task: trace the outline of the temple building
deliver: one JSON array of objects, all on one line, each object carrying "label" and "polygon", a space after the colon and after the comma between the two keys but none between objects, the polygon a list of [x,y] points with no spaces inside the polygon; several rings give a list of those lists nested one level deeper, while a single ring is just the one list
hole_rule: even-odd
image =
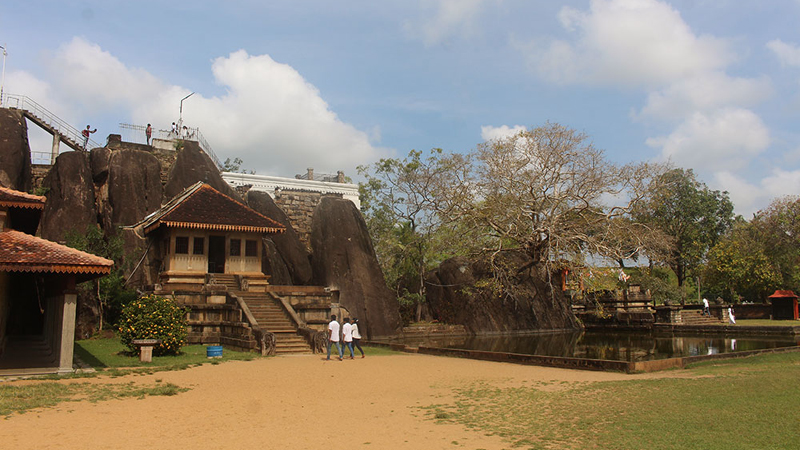
[{"label": "temple building", "polygon": [[34,236],[46,198],[0,187],[0,374],[27,374],[68,373],[73,371],[73,351],[77,295],[76,284],[106,275],[112,270],[113,261],[52,242]]}]

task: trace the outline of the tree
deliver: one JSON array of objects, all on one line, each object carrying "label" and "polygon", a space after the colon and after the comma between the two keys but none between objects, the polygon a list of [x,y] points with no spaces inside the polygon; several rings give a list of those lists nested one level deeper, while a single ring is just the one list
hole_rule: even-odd
[{"label": "tree", "polygon": [[[452,220],[465,222],[474,234],[468,241],[480,246],[480,250],[495,255],[508,249],[521,249],[530,257],[531,265],[550,265],[561,260],[580,261],[587,255],[607,257],[615,261],[646,252],[664,237],[641,224],[629,219],[632,208],[645,199],[664,166],[643,163],[618,166],[607,160],[603,152],[589,143],[587,135],[558,124],[549,123],[541,127],[523,131],[513,136],[480,144],[473,154],[459,165],[463,178],[450,177],[439,193],[441,212]],[[605,204],[611,198],[615,204]]]},{"label": "tree", "polygon": [[706,256],[707,252],[731,226],[733,221],[733,205],[727,193],[709,189],[706,185],[697,180],[693,171],[676,168],[665,172],[655,184],[659,187],[652,191],[646,202],[641,202],[633,214],[638,221],[658,229],[675,240],[670,253],[665,261],[675,273],[679,287],[683,287],[687,276],[696,272]]},{"label": "tree", "polygon": [[370,166],[359,166],[358,171],[367,179],[359,185],[362,208],[387,284],[394,289],[402,303],[414,305],[414,320],[420,320],[425,296],[425,273],[441,261],[441,249],[447,235],[442,228],[441,216],[436,212],[436,200],[432,195],[441,179],[447,177],[451,169],[446,160],[441,157],[442,149],[432,149],[426,158],[420,151],[412,150],[405,159],[383,159]]},{"label": "tree", "polygon": [[223,163],[222,172],[238,173],[249,174],[254,174],[257,173],[253,170],[240,169],[242,164],[243,164],[243,160],[237,157],[232,160],[228,157]]},{"label": "tree", "polygon": [[775,200],[765,209],[755,214],[751,222],[752,228],[751,235],[753,239],[759,241],[766,256],[779,274],[781,288],[800,291],[800,196],[786,196]]},{"label": "tree", "polygon": [[704,277],[706,281],[706,291],[715,296],[720,296],[734,303],[741,295],[747,299],[764,301],[769,294],[780,285],[781,275],[765,252],[765,248],[762,241],[756,237],[757,231],[753,224],[739,219],[730,232],[719,241],[708,253],[708,261],[704,271]]}]

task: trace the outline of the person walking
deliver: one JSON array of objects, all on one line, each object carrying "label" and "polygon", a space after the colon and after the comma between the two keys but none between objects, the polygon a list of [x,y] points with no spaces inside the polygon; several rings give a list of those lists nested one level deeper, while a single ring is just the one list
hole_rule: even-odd
[{"label": "person walking", "polygon": [[87,128],[82,131],[82,135],[84,139],[83,145],[83,149],[86,150],[88,144],[89,136],[97,131],[97,129],[91,130],[90,124],[85,127]]},{"label": "person walking", "polygon": [[705,298],[703,298],[703,315],[711,316],[710,315],[709,301]]},{"label": "person walking", "polygon": [[354,359],[353,343],[352,330],[352,326],[349,318],[344,318],[344,324],[342,329],[344,344],[350,353],[350,359]]},{"label": "person walking", "polygon": [[734,314],[732,307],[729,306],[728,309],[728,313],[729,323],[732,324],[736,324],[736,322]]},{"label": "person walking", "polygon": [[331,352],[331,346],[335,345],[339,355],[338,359],[342,361],[343,352],[341,347],[339,346],[340,336],[340,326],[336,319],[336,315],[331,315],[331,320],[328,325],[327,360],[330,360]]},{"label": "person walking", "polygon": [[360,332],[358,326],[358,319],[353,317],[352,331],[353,343],[355,347],[359,350],[363,358],[366,356],[360,344],[361,337]]},{"label": "person walking", "polygon": [[152,133],[152,129],[151,124],[148,123],[145,132],[146,130],[146,135],[147,143],[148,147],[150,144]]}]

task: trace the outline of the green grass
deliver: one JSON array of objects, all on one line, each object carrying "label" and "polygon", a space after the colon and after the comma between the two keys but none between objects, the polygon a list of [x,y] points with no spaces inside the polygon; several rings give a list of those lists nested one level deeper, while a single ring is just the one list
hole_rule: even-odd
[{"label": "green grass", "polygon": [[800,326],[800,321],[794,320],[780,320],[758,319],[751,319],[741,320],[737,319],[736,321],[737,323],[733,326]]},{"label": "green grass", "polygon": [[101,384],[44,382],[32,384],[17,385],[12,383],[0,384],[0,417],[18,413],[23,413],[34,409],[51,407],[64,402],[79,401],[87,400],[93,402],[131,397],[143,398],[147,396],[171,396],[189,390],[170,383],[162,384],[157,381],[155,385],[145,386],[136,385],[132,382],[123,384]]},{"label": "green grass", "polygon": [[123,346],[117,338],[95,338],[77,341],[74,348],[76,356],[84,362],[97,370],[141,368],[151,371],[166,370],[176,370],[206,363],[217,364],[221,362],[233,360],[250,360],[261,356],[251,352],[241,352],[224,349],[222,358],[208,359],[206,355],[206,347],[202,345],[189,345],[182,347],[181,354],[174,356],[154,356],[151,363],[140,362],[138,356],[127,354],[127,348]]},{"label": "green grass", "polygon": [[[384,356],[401,355],[405,353],[397,351],[391,349],[387,347],[377,346],[370,346],[362,344],[366,357],[375,356]],[[360,358],[360,353],[357,348],[354,348],[356,358]],[[348,356],[350,351],[347,351]],[[335,347],[332,351],[335,351]]]},{"label": "green grass", "polygon": [[683,372],[689,377],[562,385],[560,390],[545,390],[537,382],[518,388],[499,387],[480,383],[455,389],[455,402],[428,406],[426,413],[431,420],[459,424],[501,437],[515,447],[535,449],[795,449],[800,441],[800,387],[800,353],[793,352],[698,364]]}]

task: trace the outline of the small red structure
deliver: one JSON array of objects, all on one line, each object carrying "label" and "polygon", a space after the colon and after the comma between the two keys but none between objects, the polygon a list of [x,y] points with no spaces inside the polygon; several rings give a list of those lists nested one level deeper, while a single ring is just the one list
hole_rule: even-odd
[{"label": "small red structure", "polygon": [[798,320],[798,296],[794,294],[791,290],[776,290],[775,293],[768,297],[771,301],[772,305],[772,320]]}]

